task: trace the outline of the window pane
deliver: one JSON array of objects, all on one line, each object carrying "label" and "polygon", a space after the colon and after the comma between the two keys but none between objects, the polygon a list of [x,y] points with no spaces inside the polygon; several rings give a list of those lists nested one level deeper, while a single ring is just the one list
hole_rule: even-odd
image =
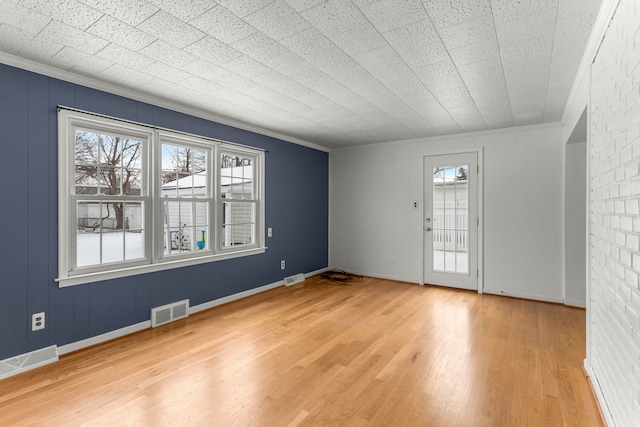
[{"label": "window pane", "polygon": [[76,265],[81,266],[95,265],[100,263],[100,232],[101,204],[93,202],[78,202],[76,209],[77,223],[76,246],[77,250]]},{"label": "window pane", "polygon": [[97,194],[98,187],[97,172],[97,166],[93,165],[76,165],[75,174],[75,194]]},{"label": "window pane", "polygon": [[433,271],[443,271],[469,274],[468,251],[468,204],[467,177],[468,165],[459,165],[457,166],[444,166],[434,168],[433,189]]},{"label": "window pane", "polygon": [[125,256],[126,260],[140,259],[144,257],[143,252],[143,241],[144,235],[142,231],[126,231],[125,234]]},{"label": "window pane", "polygon": [[123,191],[124,195],[131,195],[138,196],[142,194],[142,172],[140,169],[126,168],[123,171]]},{"label": "window pane", "polygon": [[124,232],[117,230],[104,230],[101,237],[102,255],[102,263],[106,263],[122,261],[124,260]]},{"label": "window pane", "polygon": [[228,199],[254,199],[253,182],[254,159],[250,157],[244,157],[224,152],[221,156],[221,197]]},{"label": "window pane", "polygon": [[238,202],[233,203],[225,202],[223,205],[224,217],[222,243],[223,247],[228,247],[240,245],[247,245],[255,242],[255,204]]}]

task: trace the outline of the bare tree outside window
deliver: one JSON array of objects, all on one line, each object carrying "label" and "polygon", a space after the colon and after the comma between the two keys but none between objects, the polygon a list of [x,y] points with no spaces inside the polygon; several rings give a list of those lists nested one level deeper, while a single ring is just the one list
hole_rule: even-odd
[{"label": "bare tree outside window", "polygon": [[[141,141],[120,136],[77,130],[75,134],[75,174],[76,194],[98,194],[123,196],[135,194],[139,195],[141,184],[141,162],[142,146]],[[113,202],[106,204],[107,214],[102,220],[111,217],[111,209],[114,209],[115,229],[124,229],[124,208],[122,202]]]}]

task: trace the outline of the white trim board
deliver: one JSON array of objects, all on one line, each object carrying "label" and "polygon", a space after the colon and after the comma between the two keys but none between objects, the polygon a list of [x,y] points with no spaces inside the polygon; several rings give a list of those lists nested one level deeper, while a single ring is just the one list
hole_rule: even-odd
[{"label": "white trim board", "polygon": [[523,132],[540,129],[555,128],[564,126],[562,122],[555,122],[551,123],[547,123],[504,128],[484,130],[471,132],[466,132],[444,135],[425,137],[403,140],[399,140],[375,143],[354,145],[349,146],[332,148],[330,152],[336,152],[348,150],[366,149],[391,146],[427,143],[440,141],[444,141],[461,138],[476,137],[491,135],[495,135],[518,132]]}]

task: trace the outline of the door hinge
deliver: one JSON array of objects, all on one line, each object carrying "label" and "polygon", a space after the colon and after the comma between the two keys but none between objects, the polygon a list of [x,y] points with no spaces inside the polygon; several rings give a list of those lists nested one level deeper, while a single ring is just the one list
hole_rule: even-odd
[{"label": "door hinge", "polygon": [[477,269],[477,278],[479,278],[479,269]]},{"label": "door hinge", "polygon": [[477,171],[479,174],[479,165],[477,165]]},{"label": "door hinge", "polygon": [[477,217],[477,225],[479,225],[479,217]]}]

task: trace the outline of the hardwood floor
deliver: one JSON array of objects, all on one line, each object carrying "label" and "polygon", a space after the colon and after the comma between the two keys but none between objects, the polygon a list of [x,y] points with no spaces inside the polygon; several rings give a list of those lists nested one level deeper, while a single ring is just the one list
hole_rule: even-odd
[{"label": "hardwood floor", "polygon": [[367,278],[350,286],[334,286],[317,276],[289,288],[282,287],[203,312],[159,328],[138,333],[61,357],[60,362],[0,381],[0,426],[140,425],[145,426],[292,426],[296,425],[501,426],[601,425],[596,406],[581,368],[585,351],[585,311],[563,306],[448,289]]}]

